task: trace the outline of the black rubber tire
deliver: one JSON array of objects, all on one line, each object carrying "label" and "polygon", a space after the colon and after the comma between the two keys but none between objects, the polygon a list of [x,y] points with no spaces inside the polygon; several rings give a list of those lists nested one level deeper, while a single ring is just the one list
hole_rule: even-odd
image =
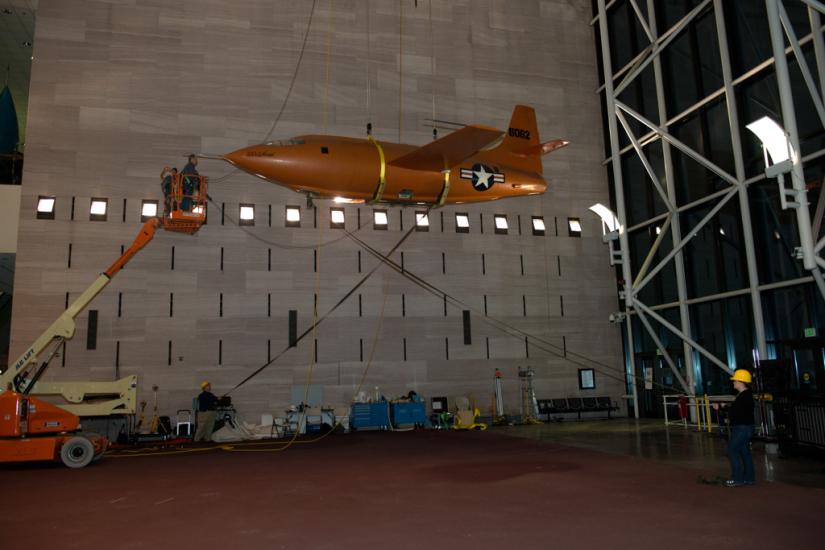
[{"label": "black rubber tire", "polygon": [[94,446],[87,438],[80,436],[76,436],[66,441],[60,449],[60,454],[62,462],[69,468],[77,469],[85,467],[91,462],[94,457]]}]

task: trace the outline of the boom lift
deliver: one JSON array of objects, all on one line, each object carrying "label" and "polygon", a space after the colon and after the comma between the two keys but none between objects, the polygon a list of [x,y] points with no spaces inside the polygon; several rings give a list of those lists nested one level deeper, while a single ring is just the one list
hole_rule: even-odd
[{"label": "boom lift", "polygon": [[[74,336],[75,319],[109,283],[128,261],[152,240],[157,229],[190,234],[196,233],[206,218],[206,177],[178,174],[173,177],[170,210],[164,217],[154,217],[144,223],[132,245],[77,298],[35,341],[21,356],[0,375],[0,462],[12,462],[61,459],[68,467],[81,468],[102,455],[108,445],[108,438],[99,435],[81,432],[80,416],[94,416],[116,414],[135,414],[137,376],[131,376],[112,383],[91,382],[47,383],[38,382],[64,342]],[[59,396],[70,404],[57,406],[40,398],[47,396]],[[189,207],[184,211],[181,207],[182,203]]]}]

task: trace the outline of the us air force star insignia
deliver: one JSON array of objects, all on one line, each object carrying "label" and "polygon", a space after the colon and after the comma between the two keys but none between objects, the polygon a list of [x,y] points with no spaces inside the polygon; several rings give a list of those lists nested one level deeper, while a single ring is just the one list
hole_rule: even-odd
[{"label": "us air force star insignia", "polygon": [[473,173],[472,184],[476,190],[487,190],[492,184],[491,179],[493,174],[491,169],[488,173],[488,168],[483,165],[477,164],[473,166]]},{"label": "us air force star insignia", "polygon": [[476,191],[482,192],[491,188],[494,183],[504,183],[505,179],[504,174],[499,172],[487,165],[477,163],[472,166],[473,169],[461,168],[459,176],[463,179],[471,180],[473,186]]}]

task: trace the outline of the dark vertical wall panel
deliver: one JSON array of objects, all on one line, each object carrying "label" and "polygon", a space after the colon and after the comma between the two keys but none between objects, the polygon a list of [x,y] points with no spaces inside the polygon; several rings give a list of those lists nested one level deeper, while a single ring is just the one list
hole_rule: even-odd
[{"label": "dark vertical wall panel", "polygon": [[89,310],[88,314],[87,331],[87,337],[86,350],[95,350],[97,341],[98,312],[98,310]]},{"label": "dark vertical wall panel", "polygon": [[297,344],[297,310],[289,310],[288,319],[288,337],[289,347],[295,347]]}]

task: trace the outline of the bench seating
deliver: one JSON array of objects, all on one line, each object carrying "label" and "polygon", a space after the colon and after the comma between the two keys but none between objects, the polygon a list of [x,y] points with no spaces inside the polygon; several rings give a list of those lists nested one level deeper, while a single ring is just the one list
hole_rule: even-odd
[{"label": "bench seating", "polygon": [[606,412],[608,419],[611,418],[612,411],[620,410],[618,406],[609,396],[601,396],[599,397],[578,397],[546,399],[538,399],[537,402],[539,413],[548,417],[559,414],[572,413],[576,413],[579,420],[581,420],[581,412]]}]

